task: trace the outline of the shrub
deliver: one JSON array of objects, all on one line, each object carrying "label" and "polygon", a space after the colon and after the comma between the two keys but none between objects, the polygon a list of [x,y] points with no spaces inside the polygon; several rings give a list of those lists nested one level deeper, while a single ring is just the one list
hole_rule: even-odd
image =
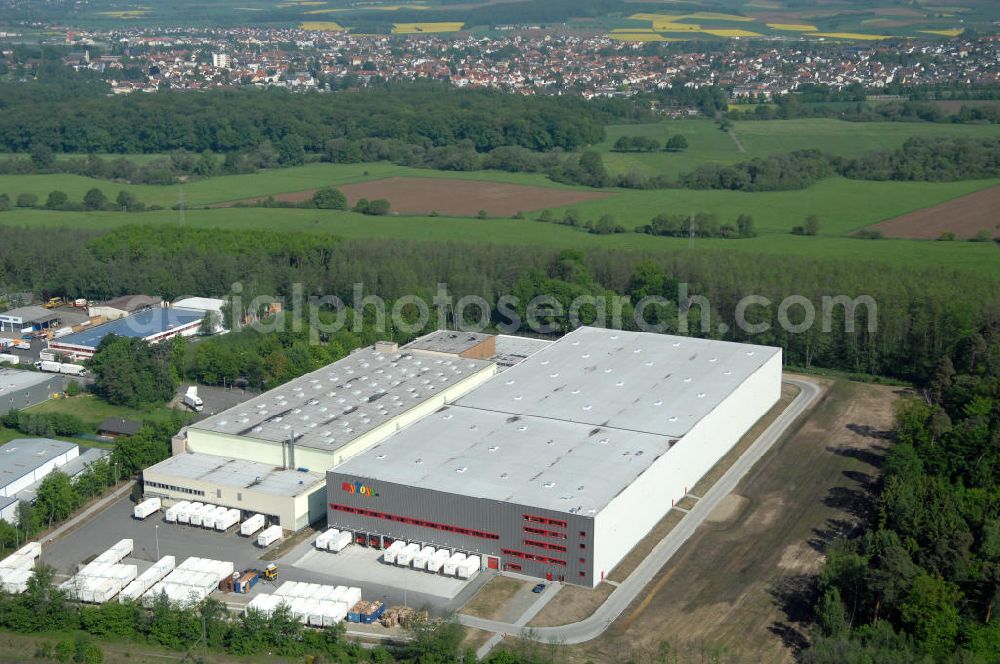
[{"label": "shrub", "polygon": [[38,199],[37,195],[28,193],[22,193],[17,196],[15,204],[18,207],[33,207],[37,205]]}]

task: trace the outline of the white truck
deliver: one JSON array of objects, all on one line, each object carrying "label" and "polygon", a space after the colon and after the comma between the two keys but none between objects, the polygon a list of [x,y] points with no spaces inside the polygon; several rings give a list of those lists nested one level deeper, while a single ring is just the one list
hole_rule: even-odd
[{"label": "white truck", "polygon": [[160,498],[153,497],[155,498],[150,498],[134,506],[133,511],[133,518],[139,520],[143,520],[152,514],[161,509],[161,502]]},{"label": "white truck", "polygon": [[34,364],[35,368],[43,372],[59,373],[67,375],[78,376],[85,376],[87,372],[86,368],[82,365],[63,363],[57,361],[47,360],[40,360]]},{"label": "white truck", "polygon": [[196,412],[202,412],[203,408],[203,400],[197,395],[198,387],[193,385],[187,388],[187,390],[184,395],[183,400],[184,405]]}]

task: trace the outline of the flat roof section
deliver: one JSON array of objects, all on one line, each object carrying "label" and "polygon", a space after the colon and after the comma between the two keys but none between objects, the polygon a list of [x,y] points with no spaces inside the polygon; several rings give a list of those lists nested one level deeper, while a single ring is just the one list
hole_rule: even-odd
[{"label": "flat roof section", "polygon": [[174,478],[192,480],[217,485],[251,489],[257,492],[286,497],[294,497],[309,492],[326,481],[325,474],[283,469],[257,462],[197,453],[185,453],[167,459],[147,469],[144,473],[168,475]]},{"label": "flat roof section", "polygon": [[0,313],[0,315],[6,319],[12,319],[16,318],[21,320],[23,324],[42,323],[57,319],[60,317],[50,310],[40,306],[32,305],[11,309]]},{"label": "flat roof section", "polygon": [[670,440],[658,435],[529,416],[520,416],[450,405],[406,428],[363,453],[330,470],[335,473],[478,498],[518,503],[563,512],[593,516],[671,448]]},{"label": "flat roof section", "polygon": [[204,311],[175,307],[169,308],[159,307],[137,313],[82,331],[53,339],[51,343],[91,348],[95,348],[106,335],[113,334],[126,337],[145,338],[162,333],[203,320],[205,316]]},{"label": "flat roof section", "polygon": [[[0,368],[0,399],[11,393],[23,390],[46,382],[52,378],[55,374],[49,374],[31,371],[27,371],[8,368]],[[3,403],[0,401],[0,408],[3,408]]]},{"label": "flat roof section", "polygon": [[496,342],[496,353],[491,359],[496,362],[500,370],[506,370],[547,347],[555,342],[548,340],[508,335],[498,335]]},{"label": "flat roof section", "polygon": [[682,437],[699,421],[714,409],[739,385],[769,360],[782,352],[777,348],[695,338],[581,327],[541,350],[456,401],[457,405],[516,415],[529,415],[675,437]]},{"label": "flat roof section", "polygon": [[189,426],[189,430],[202,430],[275,442],[288,441],[294,434],[296,446],[334,451],[465,379],[493,365],[489,361],[460,358],[438,358],[406,352],[382,353],[370,348],[364,348],[328,366],[300,377],[230,409]]},{"label": "flat roof section", "polygon": [[15,439],[0,447],[0,487],[6,487],[12,482],[35,470],[41,466],[75,448],[76,444],[53,440],[45,438],[22,438]]},{"label": "flat roof section", "polygon": [[493,335],[483,333],[446,330],[437,330],[421,337],[403,346],[407,350],[422,350],[432,352],[452,354],[457,355],[470,349],[490,339]]}]

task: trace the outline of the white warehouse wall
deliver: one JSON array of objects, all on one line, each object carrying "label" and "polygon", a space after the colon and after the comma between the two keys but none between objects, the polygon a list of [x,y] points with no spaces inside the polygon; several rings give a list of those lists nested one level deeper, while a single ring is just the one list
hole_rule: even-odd
[{"label": "white warehouse wall", "polygon": [[615,567],[621,560],[663,517],[672,505],[671,501],[679,500],[698,482],[780,398],[782,360],[780,351],[735,389],[720,405],[698,423],[669,451],[658,460],[596,515],[594,530],[594,568],[592,578],[595,585]]}]

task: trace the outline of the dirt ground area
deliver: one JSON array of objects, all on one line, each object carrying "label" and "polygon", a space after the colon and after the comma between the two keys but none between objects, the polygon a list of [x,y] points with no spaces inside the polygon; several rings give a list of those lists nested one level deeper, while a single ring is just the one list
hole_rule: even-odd
[{"label": "dirt ground area", "polygon": [[504,613],[507,605],[527,583],[513,578],[498,575],[489,580],[480,590],[462,609],[462,613],[472,616],[493,620],[500,619]]},{"label": "dirt ground area", "polygon": [[743,662],[792,662],[796,652],[806,644],[808,609],[801,600],[821,565],[825,548],[836,537],[853,531],[870,505],[870,493],[887,446],[895,405],[903,392],[900,388],[836,381],[823,381],[829,388],[805,420],[778,442],[736,488],[737,499],[719,506],[714,523],[706,523],[683,547],[655,581],[598,640],[565,649],[565,661],[621,661],[652,662],[663,640],[675,651],[710,652],[719,657],[710,661]]},{"label": "dirt ground area", "polygon": [[945,232],[953,232],[957,239],[970,239],[983,230],[988,231],[993,238],[1000,238],[1000,220],[997,216],[997,209],[1000,205],[1000,186],[995,186],[938,205],[877,223],[868,229],[879,231],[886,237],[916,239],[937,239]]},{"label": "dirt ground area", "polygon": [[528,624],[529,627],[542,627],[566,625],[583,619],[589,616],[608,598],[615,588],[610,584],[605,582],[592,589],[566,584],[561,587],[558,592]]},{"label": "dirt ground area", "polygon": [[432,212],[452,216],[476,216],[482,209],[491,217],[511,217],[519,211],[526,212],[604,198],[611,194],[481,181],[399,177],[346,185],[339,187],[353,207],[359,198],[376,199],[383,198],[390,201],[392,210],[404,214],[428,214]]},{"label": "dirt ground area", "polygon": [[477,650],[491,638],[492,632],[487,631],[474,628],[465,628],[465,636],[462,642],[462,647],[466,649]]}]

